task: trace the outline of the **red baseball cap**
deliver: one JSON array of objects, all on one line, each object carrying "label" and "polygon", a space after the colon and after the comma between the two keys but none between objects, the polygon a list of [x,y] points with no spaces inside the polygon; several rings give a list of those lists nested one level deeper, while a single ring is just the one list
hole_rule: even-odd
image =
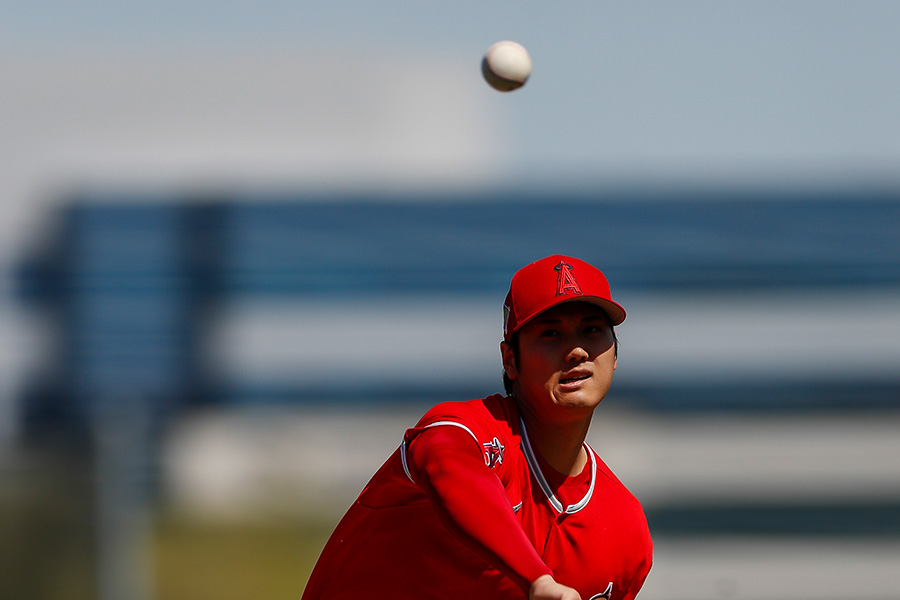
[{"label": "red baseball cap", "polygon": [[598,305],[607,313],[613,327],[625,321],[626,313],[622,307],[611,299],[609,283],[603,273],[595,267],[579,259],[562,255],[552,255],[525,266],[514,274],[504,305],[504,338],[508,341],[516,331],[539,314],[561,303],[573,301],[584,301]]}]

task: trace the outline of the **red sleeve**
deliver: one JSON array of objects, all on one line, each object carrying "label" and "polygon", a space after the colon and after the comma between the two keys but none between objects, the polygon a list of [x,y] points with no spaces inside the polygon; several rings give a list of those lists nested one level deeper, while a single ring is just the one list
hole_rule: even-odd
[{"label": "red sleeve", "polygon": [[430,427],[417,435],[410,443],[407,454],[407,462],[411,477],[422,489],[433,505],[445,527],[461,541],[518,584],[527,594],[533,581],[543,574],[553,574],[542,560],[516,519],[503,486],[497,476],[486,465],[477,444],[466,430],[451,426]]}]

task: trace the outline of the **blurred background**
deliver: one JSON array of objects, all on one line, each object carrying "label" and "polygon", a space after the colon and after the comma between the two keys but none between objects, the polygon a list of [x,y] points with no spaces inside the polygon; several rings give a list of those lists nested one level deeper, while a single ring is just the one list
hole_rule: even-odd
[{"label": "blurred background", "polygon": [[[0,595],[6,598],[189,599],[298,598],[319,551],[341,514],[420,414],[436,401],[479,397],[502,390],[499,354],[501,303],[514,270],[551,252],[569,253],[601,266],[626,310],[616,380],[593,425],[590,442],[644,503],[657,549],[642,599],[879,599],[900,597],[900,48],[900,5],[893,2],[590,2],[558,7],[539,2],[129,2],[87,1],[0,4]],[[535,70],[525,88],[507,95],[494,91],[481,80],[480,59],[488,45],[513,38],[530,50]]]}]

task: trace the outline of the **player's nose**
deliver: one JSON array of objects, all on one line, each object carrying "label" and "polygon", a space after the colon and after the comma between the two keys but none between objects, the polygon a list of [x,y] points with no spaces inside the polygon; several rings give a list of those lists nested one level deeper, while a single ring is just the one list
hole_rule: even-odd
[{"label": "player's nose", "polygon": [[580,345],[574,345],[569,351],[567,355],[567,361],[572,362],[580,362],[587,359],[589,355],[588,351]]}]

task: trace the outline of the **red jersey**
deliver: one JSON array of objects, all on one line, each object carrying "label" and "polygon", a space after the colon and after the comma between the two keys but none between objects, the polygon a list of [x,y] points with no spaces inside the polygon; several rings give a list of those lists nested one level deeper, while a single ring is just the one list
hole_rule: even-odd
[{"label": "red jersey", "polygon": [[[307,585],[302,600],[348,600],[363,597],[402,600],[443,599],[494,600],[527,598],[527,583],[543,573],[551,573],[557,582],[575,588],[584,600],[600,598],[631,599],[638,593],[652,565],[652,542],[641,505],[586,443],[589,462],[581,474],[571,478],[554,471],[532,450],[514,399],[496,395],[480,400],[441,403],[426,413],[415,428],[408,430],[400,447],[381,467],[340,522],[325,547]],[[412,474],[407,453],[415,451],[415,440],[424,431],[437,427],[456,427],[475,441],[466,451],[477,449],[508,498],[508,508],[521,531],[498,529],[494,519],[479,523],[478,510],[463,501],[478,498],[479,490],[454,488],[449,495],[459,496],[469,522],[488,531],[487,549],[497,548],[496,556],[514,556],[510,565],[469,545],[447,528],[435,503],[444,501],[427,496]]]}]

